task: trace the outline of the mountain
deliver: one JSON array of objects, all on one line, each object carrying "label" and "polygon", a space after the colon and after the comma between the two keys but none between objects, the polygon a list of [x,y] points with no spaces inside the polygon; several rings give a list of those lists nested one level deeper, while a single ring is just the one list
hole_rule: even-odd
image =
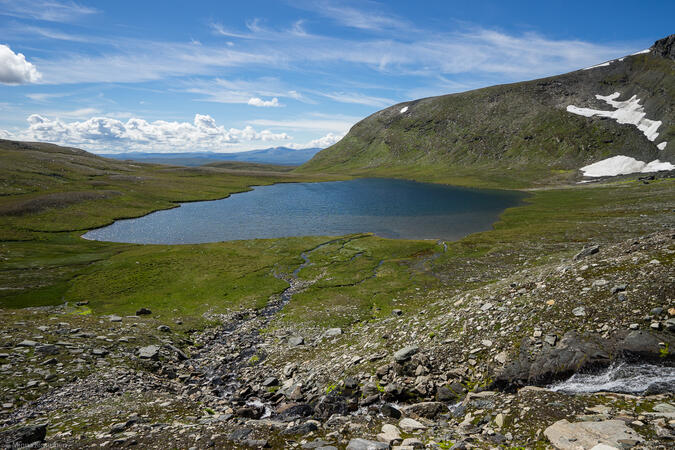
[{"label": "mountain", "polygon": [[518,187],[577,180],[581,177],[579,168],[620,154],[646,163],[657,160],[675,163],[675,34],[657,42],[648,50],[559,76],[404,102],[379,111],[357,123],[341,141],[319,153],[299,170],[307,172],[337,172],[358,175],[402,176],[433,181],[451,181],[457,184],[497,184]]},{"label": "mountain", "polygon": [[294,149],[283,147],[272,148],[234,153],[196,152],[170,153],[151,153],[135,152],[103,155],[109,158],[138,161],[143,162],[189,166],[197,166],[222,161],[239,161],[268,164],[295,166],[305,163],[321,150],[320,148]]}]

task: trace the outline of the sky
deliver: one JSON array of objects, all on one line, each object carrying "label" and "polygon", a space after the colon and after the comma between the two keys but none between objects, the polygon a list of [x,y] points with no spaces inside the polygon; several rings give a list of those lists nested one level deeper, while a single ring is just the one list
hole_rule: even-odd
[{"label": "sky", "polygon": [[0,0],[0,138],[51,142],[79,147],[96,153],[217,151],[232,152],[280,146],[295,148],[324,147],[334,144],[359,120],[383,108],[410,100],[565,73],[648,48],[658,39],[674,33],[675,1],[569,1],[391,1],[278,0],[274,1],[124,1]]}]

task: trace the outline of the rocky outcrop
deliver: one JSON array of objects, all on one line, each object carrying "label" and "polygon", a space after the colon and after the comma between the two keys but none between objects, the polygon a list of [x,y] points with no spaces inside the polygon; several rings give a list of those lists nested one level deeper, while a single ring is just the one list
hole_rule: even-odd
[{"label": "rocky outcrop", "polygon": [[571,331],[567,332],[559,342],[546,343],[542,351],[532,358],[533,351],[527,338],[522,341],[518,357],[507,365],[495,378],[492,386],[502,389],[509,389],[526,385],[544,385],[570,376],[577,372],[590,371],[606,367],[614,360],[623,359],[662,362],[673,359],[674,355],[666,350],[675,344],[673,335],[638,330],[627,332],[617,332],[611,339],[601,339]]},{"label": "rocky outcrop", "polygon": [[544,432],[545,435],[557,450],[583,450],[597,448],[598,445],[605,445],[599,448],[621,448],[630,447],[641,441],[640,436],[634,431],[626,425],[624,421],[618,420],[608,420],[597,422],[583,422],[571,423],[564,419],[548,427]]},{"label": "rocky outcrop", "polygon": [[653,47],[653,51],[662,56],[668,58],[675,60],[675,33],[665,38],[656,41]]}]

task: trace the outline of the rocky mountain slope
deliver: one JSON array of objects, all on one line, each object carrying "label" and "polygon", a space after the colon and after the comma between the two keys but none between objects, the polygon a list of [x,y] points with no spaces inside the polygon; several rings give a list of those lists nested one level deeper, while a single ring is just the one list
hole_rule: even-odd
[{"label": "rocky mountain slope", "polygon": [[[578,177],[578,168],[619,154],[645,162],[657,160],[675,163],[675,34],[656,42],[649,50],[559,76],[512,84],[495,86],[462,93],[427,98],[398,104],[380,111],[357,123],[341,141],[319,153],[303,167],[303,171],[330,171],[357,174],[392,175],[414,174],[419,178],[439,180],[469,171],[501,174],[512,180],[511,184],[522,185],[544,182],[552,177],[571,179]],[[590,109],[600,112],[590,118]],[[509,171],[518,172],[511,177]]]}]

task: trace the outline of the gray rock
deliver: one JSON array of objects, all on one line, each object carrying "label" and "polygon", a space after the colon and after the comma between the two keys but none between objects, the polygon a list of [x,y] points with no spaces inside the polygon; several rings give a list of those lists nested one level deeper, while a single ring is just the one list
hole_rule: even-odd
[{"label": "gray rock", "polygon": [[121,322],[122,320],[123,319],[119,316],[115,315],[110,315],[109,318],[110,322]]},{"label": "gray rock", "polygon": [[393,315],[400,316],[404,313],[403,312],[401,309],[393,309],[392,312]]},{"label": "gray rock", "polygon": [[335,337],[341,335],[343,332],[341,328],[330,328],[324,333],[324,337],[329,338]]},{"label": "gray rock", "polygon": [[667,331],[675,333],[675,318],[669,318],[671,319],[667,319],[664,323],[664,326]]},{"label": "gray rock", "polygon": [[35,347],[35,351],[42,354],[47,355],[55,355],[59,353],[60,352],[59,348],[55,345],[51,344],[47,344],[43,345],[39,345]]},{"label": "gray rock", "polygon": [[441,414],[450,412],[444,403],[440,402],[421,402],[409,406],[404,409],[405,413],[411,416],[415,416],[433,419]]},{"label": "gray rock", "polygon": [[394,353],[394,357],[395,361],[399,362],[403,362],[409,360],[412,356],[418,352],[419,348],[417,345],[412,345],[399,350]]},{"label": "gray rock", "polygon": [[321,398],[315,407],[316,416],[321,419],[326,420],[330,418],[333,414],[346,415],[348,411],[347,404],[343,397],[335,395],[326,395]]},{"label": "gray rock", "polygon": [[421,430],[425,430],[428,428],[421,423],[413,419],[409,418],[404,418],[399,421],[399,427],[404,431],[409,433],[414,431]]},{"label": "gray rock", "polygon": [[583,337],[574,331],[568,331],[555,347],[546,347],[531,361],[530,356],[531,350],[529,338],[525,338],[521,343],[519,357],[506,366],[495,378],[494,387],[506,388],[531,384],[545,384],[557,379],[564,378],[586,368],[604,367],[610,364],[610,355],[605,348],[606,342],[590,337]]},{"label": "gray rock", "polygon": [[158,331],[163,332],[167,332],[165,333],[171,332],[171,330],[169,326],[165,325],[159,325],[157,328]]},{"label": "gray rock", "polygon": [[631,440],[641,441],[641,436],[627,426],[623,420],[608,420],[596,422],[583,422],[571,423],[563,419],[546,428],[544,434],[555,448],[562,450],[590,449],[599,444],[604,444],[611,447],[618,448],[624,448],[619,441],[630,439]]},{"label": "gray rock", "polygon": [[555,346],[555,345],[557,341],[557,336],[555,335],[547,335],[546,337],[545,335],[544,341],[550,345],[551,346]]},{"label": "gray rock", "polygon": [[386,450],[390,449],[390,445],[387,443],[379,442],[375,441],[371,441],[359,438],[352,438],[349,442],[345,450]]},{"label": "gray rock", "polygon": [[111,428],[110,432],[111,434],[115,434],[123,432],[127,427],[127,423],[125,422],[121,422],[119,423],[115,423]]},{"label": "gray rock", "polygon": [[585,307],[581,306],[576,308],[575,307],[572,311],[572,313],[574,316],[581,317],[586,316],[586,314]]},{"label": "gray rock", "polygon": [[137,310],[136,315],[138,316],[145,315],[149,315],[152,313],[150,309],[144,307]]},{"label": "gray rock", "polygon": [[262,382],[262,386],[267,387],[275,386],[279,384],[279,382],[278,378],[274,377],[268,377]]},{"label": "gray rock", "polygon": [[293,336],[288,338],[288,345],[291,347],[295,347],[304,345],[304,338],[301,336]]},{"label": "gray rock", "polygon": [[624,292],[619,292],[617,296],[618,301],[623,302],[625,302],[627,299],[628,298],[626,293]]},{"label": "gray rock", "polygon": [[381,414],[385,417],[389,417],[394,419],[398,419],[400,418],[402,414],[400,410],[397,407],[390,403],[386,403],[384,404],[383,404],[380,410]]},{"label": "gray rock", "polygon": [[0,447],[7,448],[24,448],[31,447],[36,448],[40,446],[34,444],[45,441],[47,424],[38,424],[36,425],[24,426],[19,428],[0,432]]},{"label": "gray rock", "polygon": [[597,245],[591,245],[593,246],[586,247],[574,256],[574,260],[579,260],[588,256],[598,253],[600,247]]},{"label": "gray rock", "polygon": [[109,351],[103,348],[94,348],[91,353],[95,356],[101,357],[105,356],[109,354]]},{"label": "gray rock", "polygon": [[138,348],[138,356],[142,359],[151,359],[155,360],[158,359],[159,353],[159,347],[155,345],[149,345],[149,346]]},{"label": "gray rock", "polygon": [[662,307],[654,307],[650,312],[650,314],[654,316],[658,316],[662,314],[664,310]]},{"label": "gray rock", "polygon": [[39,344],[37,342],[30,340],[24,340],[17,344],[17,346],[22,347],[35,347]]},{"label": "gray rock", "polygon": [[611,290],[611,293],[614,294],[622,292],[626,290],[627,289],[627,285],[625,284],[617,284],[619,285],[615,285]]},{"label": "gray rock", "polygon": [[315,421],[307,421],[307,422],[290,427],[280,433],[283,435],[305,435],[318,429],[318,427]]},{"label": "gray rock", "polygon": [[401,436],[400,431],[397,427],[391,424],[383,424],[381,431],[377,436],[378,441],[386,443],[391,445],[397,441],[401,441],[402,440]]}]

